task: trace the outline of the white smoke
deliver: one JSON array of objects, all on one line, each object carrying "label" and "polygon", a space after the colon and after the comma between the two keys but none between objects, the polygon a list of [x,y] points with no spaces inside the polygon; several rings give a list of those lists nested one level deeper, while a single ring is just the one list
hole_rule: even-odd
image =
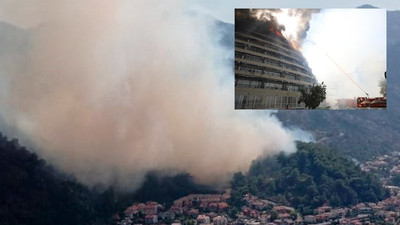
[{"label": "white smoke", "polygon": [[331,106],[335,106],[338,99],[353,99],[366,96],[365,91],[372,97],[377,97],[382,96],[378,85],[380,80],[384,78],[384,73],[386,69],[386,22],[387,18],[385,9],[324,9],[319,13],[314,16],[306,39],[303,46],[303,53],[306,58],[314,74],[320,82],[324,82],[327,86],[327,101]]},{"label": "white smoke", "polygon": [[226,50],[217,43],[218,32],[215,28],[215,21],[198,13],[187,12],[185,3],[180,1],[111,1],[105,0],[73,1],[35,0],[29,1],[15,0],[0,2],[0,20],[29,29],[31,45],[11,60],[2,61],[0,103],[2,129],[8,134],[12,133],[19,137],[23,143],[35,148],[47,160],[61,169],[74,174],[82,182],[89,184],[112,184],[133,188],[140,184],[143,174],[152,169],[191,172],[199,182],[217,183],[236,170],[246,170],[254,158],[282,151],[295,151],[294,136],[289,130],[285,130],[275,116],[262,112],[234,111],[233,106],[233,66],[226,61],[233,56],[233,49]]}]

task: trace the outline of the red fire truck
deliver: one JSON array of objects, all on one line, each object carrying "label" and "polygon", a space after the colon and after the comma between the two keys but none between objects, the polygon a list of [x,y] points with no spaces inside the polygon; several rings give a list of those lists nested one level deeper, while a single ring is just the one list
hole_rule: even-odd
[{"label": "red fire truck", "polygon": [[357,108],[386,108],[386,97],[378,97],[374,98],[362,97],[358,97],[357,100]]}]

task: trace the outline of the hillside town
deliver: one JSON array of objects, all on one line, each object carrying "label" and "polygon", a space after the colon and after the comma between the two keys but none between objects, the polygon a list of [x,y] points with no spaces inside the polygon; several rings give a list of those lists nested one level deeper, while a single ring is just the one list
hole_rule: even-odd
[{"label": "hillside town", "polygon": [[374,224],[396,224],[400,218],[400,195],[393,196],[377,203],[360,203],[352,207],[336,208],[327,205],[315,209],[313,214],[307,215],[301,215],[292,207],[278,204],[274,202],[247,194],[243,198],[245,204],[235,216],[237,218],[232,218],[229,206],[227,202],[229,198],[229,194],[218,195],[204,194],[192,194],[174,201],[173,205],[167,209],[162,205],[156,202],[137,203],[133,204],[124,211],[122,219],[116,216],[119,221],[115,224],[122,225],[163,224],[182,225],[280,225],[313,224],[338,224],[351,225]]},{"label": "hillside town", "polygon": [[393,195],[395,195],[400,192],[400,177],[400,152],[396,151],[380,156],[376,157],[360,165],[361,169],[366,172],[372,173],[378,176],[383,185],[391,191]]},{"label": "hillside town", "polygon": [[374,203],[367,202],[358,204],[350,207],[334,207],[327,205],[316,208],[312,214],[302,215],[291,206],[279,204],[271,200],[259,198],[250,194],[243,195],[243,205],[239,210],[229,205],[230,194],[228,190],[225,194],[192,194],[175,200],[169,208],[164,205],[156,202],[135,203],[128,207],[121,215],[123,216],[115,215],[117,225],[167,224],[178,225],[286,225],[309,224],[338,224],[351,225],[374,224],[398,224],[400,221],[400,187],[394,185],[396,181],[395,178],[400,175],[400,152],[392,152],[392,153],[374,158],[359,165],[361,170],[378,175],[381,181],[390,192],[390,197],[382,201]]}]

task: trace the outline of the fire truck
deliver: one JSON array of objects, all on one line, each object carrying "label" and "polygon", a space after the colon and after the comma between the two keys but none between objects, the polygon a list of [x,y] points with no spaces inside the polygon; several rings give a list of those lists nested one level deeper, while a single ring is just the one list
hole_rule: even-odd
[{"label": "fire truck", "polygon": [[357,108],[386,108],[386,97],[378,97],[374,98],[364,97],[358,97],[357,100]]},{"label": "fire truck", "polygon": [[[386,103],[387,99],[385,94],[384,97],[381,97],[369,98],[369,96],[365,91],[365,93],[367,97],[358,97],[357,100],[357,108],[386,108]],[[386,71],[384,74],[386,80],[387,76]]]}]

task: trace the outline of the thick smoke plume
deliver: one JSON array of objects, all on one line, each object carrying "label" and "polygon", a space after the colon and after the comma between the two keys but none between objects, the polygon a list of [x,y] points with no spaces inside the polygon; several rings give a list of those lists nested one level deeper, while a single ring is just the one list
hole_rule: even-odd
[{"label": "thick smoke plume", "polygon": [[307,35],[308,30],[309,32],[310,26],[310,22],[312,18],[312,14],[321,12],[320,11],[320,9],[290,9],[286,11],[288,16],[291,17],[299,18],[297,25],[297,30],[294,37],[289,36],[289,40],[293,40],[296,44],[297,41],[297,46],[301,46],[303,42],[306,39]]},{"label": "thick smoke plume", "polygon": [[236,11],[236,17],[243,18],[247,17],[251,17],[266,23],[265,30],[270,30],[271,25],[273,27],[272,31],[279,31],[278,36],[281,32],[289,42],[292,44],[295,49],[300,48],[307,35],[307,32],[310,28],[310,22],[314,13],[319,13],[321,9],[241,9]]},{"label": "thick smoke plume", "polygon": [[186,11],[184,2],[122,1],[93,0],[81,2],[77,0],[67,1],[41,0],[26,2],[21,0],[0,2],[0,20],[23,27],[30,43],[19,47],[24,49],[17,52],[0,54],[1,74],[0,97],[1,127],[6,134],[19,137],[23,144],[32,146],[40,155],[62,170],[72,173],[81,181],[87,184],[112,184],[135,189],[145,173],[151,170],[188,171],[201,183],[218,183],[234,171],[247,169],[252,160],[263,155],[275,153],[282,150],[295,151],[294,137],[291,131],[284,129],[276,118],[263,112],[234,111],[233,106],[233,66],[227,61],[233,57],[233,52],[218,45],[219,34],[213,19]]}]

